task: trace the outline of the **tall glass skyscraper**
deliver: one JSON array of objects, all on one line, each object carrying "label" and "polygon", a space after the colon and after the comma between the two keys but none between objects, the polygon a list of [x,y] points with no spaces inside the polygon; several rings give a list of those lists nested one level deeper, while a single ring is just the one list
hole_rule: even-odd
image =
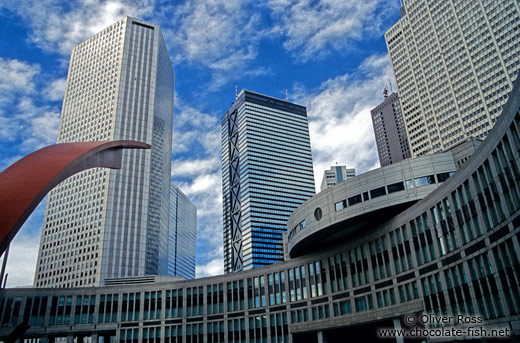
[{"label": "tall glass skyscraper", "polygon": [[168,242],[168,257],[167,274],[173,276],[181,276],[187,279],[191,279],[195,278],[196,250],[196,239],[197,211],[196,207],[180,189],[172,183],[170,186],[170,218]]},{"label": "tall glass skyscraper", "polygon": [[173,102],[174,98],[174,71],[159,27],[134,18],[125,17],[77,46],[72,51],[58,134],[57,143],[87,141],[135,140],[151,144],[152,150],[136,150],[123,153],[121,170],[92,169],[75,175],[58,185],[48,196],[34,283],[38,287],[98,286],[105,278],[159,274],[159,265],[166,265],[168,256],[168,236]]},{"label": "tall glass skyscraper", "polygon": [[237,97],[236,101],[222,118],[222,155],[224,263],[225,272],[230,272],[259,267],[283,260],[282,234],[287,230],[287,220],[293,210],[315,194],[315,190],[307,115],[305,107],[243,89]]}]

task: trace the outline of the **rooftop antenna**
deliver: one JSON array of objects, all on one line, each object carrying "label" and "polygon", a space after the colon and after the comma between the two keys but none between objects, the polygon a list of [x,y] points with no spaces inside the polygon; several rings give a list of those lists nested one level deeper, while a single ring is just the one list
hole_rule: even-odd
[{"label": "rooftop antenna", "polygon": [[235,100],[236,102],[238,98],[237,83],[235,83],[235,84]]},{"label": "rooftop antenna", "polygon": [[389,82],[391,93],[393,93],[392,85],[391,80],[388,80]]},{"label": "rooftop antenna", "polygon": [[285,88],[285,100],[288,101],[288,88]]},{"label": "rooftop antenna", "polygon": [[385,100],[388,96],[388,91],[387,87],[385,87],[383,93]]}]

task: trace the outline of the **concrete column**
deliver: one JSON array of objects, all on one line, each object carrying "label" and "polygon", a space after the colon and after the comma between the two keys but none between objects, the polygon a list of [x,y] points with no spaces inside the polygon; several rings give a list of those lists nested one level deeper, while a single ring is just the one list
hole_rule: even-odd
[{"label": "concrete column", "polygon": [[[393,321],[394,325],[394,329],[397,330],[401,330],[402,328],[400,319],[394,319]],[[404,343],[404,338],[401,336],[396,336],[396,342],[399,343]]]},{"label": "concrete column", "polygon": [[317,334],[317,339],[318,343],[327,343],[327,340],[325,336],[323,331],[318,331]]}]

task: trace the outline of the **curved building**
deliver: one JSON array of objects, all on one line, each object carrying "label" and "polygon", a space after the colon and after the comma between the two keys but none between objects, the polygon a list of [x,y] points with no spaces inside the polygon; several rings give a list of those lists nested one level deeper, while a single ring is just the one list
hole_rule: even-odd
[{"label": "curved building", "polygon": [[455,172],[456,168],[452,153],[443,153],[406,160],[386,167],[373,170],[348,180],[333,187],[326,189],[307,201],[293,212],[288,221],[287,227],[291,229],[286,233],[290,256],[295,257],[329,247],[353,234],[358,230],[379,225],[415,203],[429,194]]},{"label": "curved building", "polygon": [[[480,320],[469,327],[487,335],[504,335],[517,340],[519,335],[520,286],[520,90],[518,81],[494,128],[472,157],[452,176],[421,199],[403,192],[402,203],[417,201],[413,205],[389,218],[361,226],[349,236],[327,247],[269,266],[220,276],[177,282],[89,288],[39,289],[31,288],[2,290],[0,301],[0,336],[5,337],[23,322],[31,326],[24,334],[24,339],[38,339],[42,342],[104,342],[108,341],[129,342],[344,342],[346,337],[359,337],[360,332],[368,343],[382,335],[382,329],[442,329],[441,325],[428,318],[447,318],[456,315]],[[339,185],[324,195],[318,195],[296,210],[291,221],[299,215],[310,222],[292,239],[300,239],[306,230],[327,232],[334,224],[354,218],[356,204],[335,212],[334,202],[349,198],[352,194],[347,185]],[[384,185],[387,194],[389,184],[413,179],[405,174],[365,189],[360,180],[359,194]],[[369,197],[367,206],[373,206],[373,215],[386,206],[396,206],[389,194],[381,197],[381,208],[374,204],[378,197]],[[450,169],[436,171],[437,164],[426,163],[425,175],[417,171],[419,177],[446,172]],[[464,339],[474,338],[467,327],[458,325]],[[455,337],[427,337],[431,341],[453,341]],[[310,215],[320,217],[320,225],[314,223]],[[378,170],[369,175],[385,174],[385,170]],[[371,212],[362,200],[363,211]]]}]

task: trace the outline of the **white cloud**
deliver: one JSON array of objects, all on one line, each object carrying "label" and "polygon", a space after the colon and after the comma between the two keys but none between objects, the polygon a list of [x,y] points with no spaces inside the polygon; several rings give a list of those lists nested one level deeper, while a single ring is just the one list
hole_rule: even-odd
[{"label": "white cloud", "polygon": [[8,274],[7,283],[7,287],[32,286],[36,264],[40,240],[40,236],[36,234],[24,234],[21,230],[11,243],[6,271]]},{"label": "white cloud", "polygon": [[370,33],[381,33],[380,24],[385,13],[393,12],[387,7],[399,5],[391,2],[384,2],[385,9],[378,9],[379,4],[384,3],[380,0],[346,1],[342,0],[325,0],[321,1],[305,0],[269,0],[268,5],[272,12],[273,18],[278,24],[273,28],[273,32],[280,33],[287,38],[284,44],[285,49],[293,52],[296,57],[304,60],[327,53],[327,50],[343,48],[353,41],[358,40]]},{"label": "white cloud", "polygon": [[40,78],[40,69],[39,65],[31,64],[14,59],[8,59],[0,58],[0,74],[5,76],[0,81],[0,139],[11,142],[16,141],[20,142],[20,147],[24,150],[34,150],[55,142],[58,127],[59,117],[58,111],[54,108],[47,106],[36,105],[35,102],[41,96],[41,92],[37,91],[42,81]]},{"label": "white cloud", "polygon": [[44,198],[29,217],[11,243],[6,271],[8,275],[7,282],[7,287],[32,286],[37,259],[41,234],[41,229],[45,208],[46,198]]},{"label": "white cloud", "polygon": [[132,1],[111,0],[107,1],[97,0],[81,0],[65,6],[59,0],[29,0],[25,1],[7,0],[3,5],[27,20],[33,31],[30,39],[40,47],[50,51],[57,51],[64,55],[68,56],[74,46],[125,16],[132,16],[141,17],[151,14],[154,6],[152,0]]},{"label": "white cloud", "polygon": [[33,78],[39,73],[40,67],[37,65],[33,65],[14,59],[5,59],[0,57],[0,75],[3,75],[0,79],[0,94],[5,96],[5,93],[22,93],[27,94],[34,91]]},{"label": "white cloud", "polygon": [[314,164],[315,182],[319,190],[324,170],[337,163],[356,168],[357,175],[379,166],[378,158],[371,118],[370,110],[383,101],[382,92],[389,79],[393,79],[389,58],[385,55],[375,55],[366,59],[361,65],[356,73],[343,75],[326,81],[316,91],[308,92],[301,90],[297,97],[299,102],[307,105],[310,134]]},{"label": "white cloud", "polygon": [[223,254],[220,254],[222,255],[211,260],[207,263],[202,265],[197,265],[196,268],[196,277],[199,278],[217,275],[223,274],[224,272],[223,258]]},{"label": "white cloud", "polygon": [[22,147],[35,150],[56,143],[60,114],[56,112],[41,110],[43,109],[38,109],[40,113],[35,117],[30,120],[29,125],[30,129],[26,131],[26,137],[22,144]]},{"label": "white cloud", "polygon": [[219,167],[221,163],[220,159],[216,156],[212,156],[212,157],[200,159],[186,159],[184,160],[178,159],[172,162],[172,177],[189,177],[207,173],[215,170]]},{"label": "white cloud", "polygon": [[216,172],[215,174],[203,174],[198,176],[190,183],[188,187],[183,188],[183,192],[188,196],[194,196],[202,193],[206,195],[210,190],[214,189],[220,185],[221,181],[219,176]]},{"label": "white cloud", "polygon": [[[35,89],[35,85],[34,84],[36,75],[38,75],[40,71],[39,65],[32,65],[16,59],[9,59],[0,57],[0,75],[3,75],[0,79],[0,116],[2,112],[1,107],[6,105],[15,100],[16,97],[19,96],[33,93]],[[4,137],[3,136],[0,131],[0,137]]]},{"label": "white cloud", "polygon": [[261,35],[261,31],[257,29],[259,17],[247,11],[249,1],[235,0],[199,0],[197,1],[188,1],[176,9],[173,19],[179,22],[178,28],[169,36],[181,49],[177,53],[177,59],[200,62],[214,69],[223,70],[229,70],[239,65],[245,60],[249,60],[255,57],[256,53],[249,43],[255,41],[255,36]]},{"label": "white cloud", "polygon": [[182,100],[175,98],[176,107],[173,124],[173,143],[172,150],[174,155],[192,150],[195,144],[200,144],[204,149],[207,154],[215,154],[214,143],[216,137],[220,141],[220,129],[218,119],[214,116],[200,111],[192,107],[185,105]]},{"label": "white cloud", "polygon": [[175,47],[172,51],[176,63],[186,62],[196,65],[200,64],[210,69],[211,80],[205,88],[213,90],[219,89],[223,85],[236,73],[245,71],[247,64],[256,58],[258,51],[258,44],[261,38],[268,32],[260,27],[261,17],[255,9],[255,2],[248,0],[198,0],[196,1],[187,1],[174,10],[173,18],[166,18],[176,24],[173,29],[163,28],[165,38],[170,47]]},{"label": "white cloud", "polygon": [[46,92],[49,99],[53,101],[62,101],[64,96],[66,85],[66,78],[62,78],[52,81],[46,89]]}]

